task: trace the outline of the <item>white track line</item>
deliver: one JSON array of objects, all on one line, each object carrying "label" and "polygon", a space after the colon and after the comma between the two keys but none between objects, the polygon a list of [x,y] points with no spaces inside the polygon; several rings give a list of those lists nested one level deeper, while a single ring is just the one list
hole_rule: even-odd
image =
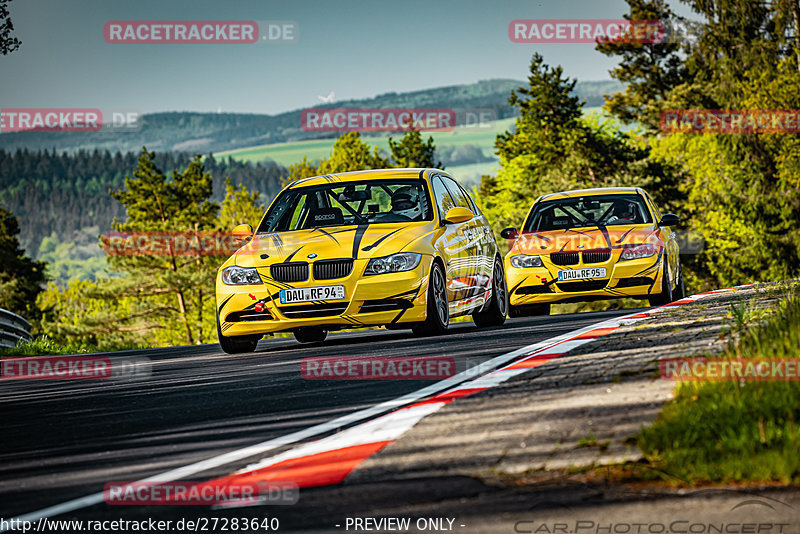
[{"label": "white track line", "polygon": [[349,447],[377,442],[396,440],[402,433],[411,428],[421,419],[433,413],[445,404],[445,402],[415,405],[383,415],[322,439],[303,444],[279,454],[250,465],[233,474],[246,473],[262,469],[281,462]]},{"label": "white track line", "polygon": [[[498,367],[516,358],[530,354],[552,346],[574,337],[611,324],[618,324],[629,316],[606,320],[556,336],[496,357],[446,379],[402,396],[299,431],[178,468],[137,481],[138,484],[151,482],[180,480],[190,476],[253,456],[265,453],[299,441],[335,430],[343,426],[373,417],[447,390],[455,390],[460,383],[470,380],[476,380],[473,372],[490,367]],[[102,503],[104,495],[102,491],[28,513],[13,519],[21,521],[35,521],[41,518],[55,516]],[[643,313],[655,314],[665,310],[664,306],[645,312],[638,312],[632,315]],[[743,286],[709,292],[708,294],[732,290]],[[694,295],[686,299],[696,300],[706,295]],[[485,375],[495,372],[490,369]],[[7,530],[0,527],[0,532]]]}]

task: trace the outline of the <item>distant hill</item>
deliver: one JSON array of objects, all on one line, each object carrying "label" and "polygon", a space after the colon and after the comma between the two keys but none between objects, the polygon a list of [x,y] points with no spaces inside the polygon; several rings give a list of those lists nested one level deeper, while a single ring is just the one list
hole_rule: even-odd
[{"label": "distant hill", "polygon": [[[143,115],[141,128],[134,132],[58,133],[0,133],[0,149],[13,150],[20,148],[63,151],[94,150],[137,152],[143,147],[161,152],[213,153],[247,147],[330,137],[335,135],[305,132],[300,127],[301,109],[274,115],[230,113],[167,112]],[[387,93],[370,98],[322,104],[316,108],[404,108],[408,107],[429,108],[480,108],[493,110],[499,119],[515,116],[516,110],[508,105],[507,98],[512,90],[526,83],[510,79],[492,79],[470,84],[458,85],[401,93]],[[575,94],[585,100],[587,107],[603,105],[603,94],[620,90],[621,84],[613,81],[585,81],[576,83]]]},{"label": "distant hill", "polygon": [[[132,175],[136,168],[139,154],[135,152],[78,151],[71,154],[48,151],[16,150],[12,152],[0,149],[0,206],[10,210],[18,218],[20,226],[19,238],[23,248],[36,257],[42,251],[40,246],[44,238],[51,237],[50,244],[53,249],[59,243],[91,244],[86,235],[94,238],[94,246],[83,250],[81,254],[92,251],[98,256],[103,255],[97,245],[97,234],[110,231],[113,218],[124,220],[126,215],[124,206],[108,194],[109,190],[123,189],[126,175]],[[213,200],[221,201],[225,193],[224,178],[229,177],[233,183],[261,193],[265,202],[271,199],[281,188],[280,178],[286,174],[285,169],[271,162],[260,164],[211,157],[204,160],[205,170],[212,176]],[[169,177],[171,170],[183,170],[192,158],[191,154],[183,152],[157,152],[155,163]]]}]

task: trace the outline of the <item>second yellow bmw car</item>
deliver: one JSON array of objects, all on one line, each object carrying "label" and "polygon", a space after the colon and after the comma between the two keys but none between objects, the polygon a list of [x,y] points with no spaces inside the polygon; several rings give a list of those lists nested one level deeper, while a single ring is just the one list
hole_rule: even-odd
[{"label": "second yellow bmw car", "polygon": [[255,231],[247,225],[236,226],[234,234],[251,239],[220,267],[216,281],[218,337],[223,350],[230,353],[252,351],[263,334],[290,330],[300,342],[323,342],[329,330],[382,325],[391,328],[412,328],[417,334],[443,333],[452,317],[471,314],[477,326],[501,325],[506,319],[507,296],[503,262],[489,224],[469,195],[450,175],[438,169],[391,169],[344,173],[301,179],[290,184],[277,195]]},{"label": "second yellow bmw car", "polygon": [[672,214],[662,214],[647,193],[640,188],[622,187],[567,191],[542,196],[535,201],[528,213],[521,232],[514,228],[504,229],[500,236],[515,240],[505,260],[510,298],[509,316],[540,315],[549,313],[551,303],[601,300],[625,297],[648,299],[651,305],[665,304],[685,295],[677,238],[671,227],[679,223],[678,217]]}]

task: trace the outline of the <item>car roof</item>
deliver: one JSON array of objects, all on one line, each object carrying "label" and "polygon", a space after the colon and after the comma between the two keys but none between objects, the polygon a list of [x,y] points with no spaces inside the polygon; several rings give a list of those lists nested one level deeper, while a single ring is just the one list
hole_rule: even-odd
[{"label": "car roof", "polygon": [[640,188],[636,187],[609,187],[605,188],[595,188],[565,191],[543,195],[538,200],[540,201],[590,196],[612,194],[640,194],[644,192]]},{"label": "car roof", "polygon": [[391,168],[388,169],[362,170],[324,175],[299,179],[288,185],[287,189],[294,188],[300,186],[304,187],[327,184],[333,182],[344,182],[385,179],[390,178],[408,179],[419,178],[423,178],[426,174],[439,173],[448,174],[438,169],[418,168]]}]

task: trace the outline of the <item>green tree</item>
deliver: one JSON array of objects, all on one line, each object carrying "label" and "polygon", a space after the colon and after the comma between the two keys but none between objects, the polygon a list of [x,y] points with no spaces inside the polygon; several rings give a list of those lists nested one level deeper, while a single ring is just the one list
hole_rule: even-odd
[{"label": "green tree", "polygon": [[518,226],[533,201],[542,194],[577,188],[615,186],[648,186],[657,184],[656,196],[661,202],[677,198],[676,178],[672,168],[665,163],[649,159],[650,146],[646,138],[626,135],[614,128],[609,121],[582,117],[582,102],[571,94],[575,81],[564,78],[562,68],[545,65],[542,57],[535,53],[530,66],[529,86],[520,88],[511,94],[509,102],[520,109],[520,116],[515,123],[515,130],[498,135],[495,144],[502,168],[496,177],[484,176],[480,186],[478,200],[497,231],[504,226]]},{"label": "green tree", "polygon": [[287,166],[288,175],[281,179],[282,186],[288,185],[290,183],[300,179],[316,176],[320,174],[319,169],[319,161],[313,162],[305,156],[300,162]]},{"label": "green tree", "polygon": [[586,130],[581,121],[581,103],[578,97],[571,95],[576,81],[564,77],[562,66],[552,67],[545,64],[542,56],[535,52],[531,60],[528,80],[529,86],[519,88],[510,94],[509,104],[519,108],[520,116],[515,122],[515,131],[498,134],[495,144],[496,152],[504,166],[513,162],[516,158],[536,155],[524,164],[533,171],[556,162],[564,158],[578,137],[585,135]]},{"label": "green tree", "polygon": [[368,169],[380,169],[389,167],[389,161],[381,155],[378,147],[372,147],[361,139],[360,134],[354,131],[343,134],[334,143],[331,155],[328,159],[321,161],[318,168],[319,174],[328,174]]},{"label": "green tree", "polygon": [[14,27],[10,17],[8,5],[11,0],[0,0],[0,54],[5,55],[15,51],[21,46],[21,41],[13,35]]},{"label": "green tree", "polygon": [[328,158],[317,161],[312,161],[305,157],[300,162],[287,166],[288,175],[282,179],[282,184],[286,185],[296,180],[320,175],[369,169],[378,169],[390,167],[389,160],[382,156],[378,147],[372,147],[361,139],[359,132],[354,131],[343,134],[334,143],[331,154]]},{"label": "green tree", "polygon": [[[73,241],[62,241],[56,231],[43,239],[38,251],[37,258],[47,263],[47,275],[50,282],[56,285],[65,286],[71,279],[93,280],[100,276],[107,275],[106,268],[107,266],[105,256],[102,250],[97,244],[96,239],[98,228],[94,227],[92,232],[77,236]],[[83,239],[85,234],[87,239],[91,234],[91,242],[84,244],[78,242]]]},{"label": "green tree", "polygon": [[750,2],[742,0],[718,0],[711,2],[704,0],[686,0],[693,10],[705,18],[705,27],[687,59],[687,65],[694,84],[701,87],[703,96],[717,107],[726,107],[739,102],[743,98],[746,87],[743,83],[761,70],[774,73],[779,60],[795,57],[796,41],[795,29],[797,0],[781,0],[774,2]]},{"label": "green tree", "polygon": [[[152,302],[152,313],[165,313],[174,323],[168,327],[180,327],[184,332],[184,341],[189,344],[206,342],[212,338],[207,326],[209,310],[213,310],[213,285],[218,259],[208,255],[187,255],[170,247],[166,254],[113,255],[108,258],[112,270],[125,274],[122,278],[114,280],[103,290],[119,296],[132,296]],[[197,234],[214,229],[219,205],[209,200],[212,192],[212,178],[204,169],[201,156],[194,158],[183,172],[173,171],[170,181],[154,163],[155,154],[143,148],[133,178],[126,176],[124,189],[112,192],[112,196],[125,205],[127,220],[123,223],[115,222],[114,229],[120,232],[151,232],[155,233],[186,232]]]},{"label": "green tree", "polygon": [[46,278],[45,272],[46,263],[30,259],[21,248],[17,237],[20,231],[17,219],[12,213],[0,207],[0,307],[21,315],[32,322],[39,318],[39,311],[36,305],[37,295],[42,291]]},{"label": "green tree", "polygon": [[225,180],[226,193],[225,198],[221,204],[221,208],[217,220],[217,229],[222,232],[228,231],[235,226],[241,224],[249,224],[255,228],[264,214],[265,208],[260,199],[260,193],[256,191],[252,192],[248,191],[246,187],[242,186],[238,187],[233,186],[229,178]]},{"label": "green tree", "polygon": [[110,296],[107,285],[111,282],[107,279],[96,282],[81,280],[71,280],[64,287],[51,284],[38,296],[37,304],[42,311],[41,333],[61,343],[80,344],[103,350],[116,350],[141,346],[158,346],[154,333],[163,331],[170,312],[166,309],[158,309],[153,305],[152,298],[145,300],[130,292],[127,296],[116,295]]},{"label": "green tree", "polygon": [[396,167],[405,168],[434,168],[445,169],[440,160],[438,163],[435,156],[436,150],[433,137],[429,136],[427,141],[423,141],[420,131],[411,129],[404,133],[403,137],[398,141],[394,141],[392,137],[389,137],[388,142],[391,152],[391,158]]},{"label": "green tree", "polygon": [[[687,81],[687,68],[680,54],[682,46],[668,35],[657,42],[635,43],[628,37],[622,35],[615,39],[599,42],[595,49],[607,56],[620,56],[620,64],[610,71],[611,77],[618,80],[626,85],[625,90],[606,97],[605,109],[626,124],[637,122],[654,131],[659,129],[661,111],[666,108],[669,93],[677,86]],[[628,21],[660,21],[665,27],[669,27],[675,22],[682,22],[671,10],[663,0],[627,0],[630,12],[622,16]]]},{"label": "green tree", "polygon": [[[686,201],[682,206],[691,226],[705,237],[706,247],[694,262],[697,274],[710,286],[726,286],[753,280],[779,279],[797,275],[800,263],[800,232],[796,224],[800,217],[800,146],[794,133],[738,134],[709,132],[673,134],[651,138],[654,157],[666,163],[679,166],[686,177],[683,185]],[[704,29],[685,60],[689,80],[673,89],[666,97],[676,108],[767,109],[795,109],[800,108],[798,62],[797,28],[800,23],[797,0],[762,3],[722,0],[711,2],[692,0],[689,5],[705,18]]]},{"label": "green tree", "polygon": [[[94,282],[75,280],[61,286],[51,285],[39,296],[38,304],[43,311],[42,332],[56,340],[110,349],[138,346],[161,346],[214,340],[214,277],[221,260],[220,256],[175,255],[107,256],[108,261],[118,272]],[[221,206],[207,200],[212,192],[207,183],[208,177],[196,159],[182,172],[174,173],[171,181],[153,164],[153,154],[143,151],[134,178],[127,178],[126,189],[115,193],[125,204],[127,211],[132,214],[124,224],[116,223],[116,230],[131,232],[151,231],[155,233],[209,231],[226,232],[239,223],[256,224],[263,211],[259,192],[249,192],[245,186],[234,187],[228,177],[225,181],[226,194]],[[41,249],[52,254],[61,247],[55,238],[46,238]]]}]

